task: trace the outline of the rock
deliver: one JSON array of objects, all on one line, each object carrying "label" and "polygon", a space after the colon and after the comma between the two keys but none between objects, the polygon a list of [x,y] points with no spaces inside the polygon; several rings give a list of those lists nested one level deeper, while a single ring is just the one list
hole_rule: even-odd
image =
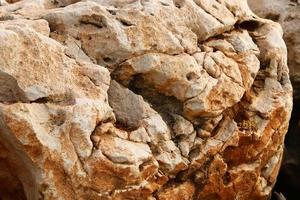
[{"label": "rock", "polygon": [[174,115],[175,121],[173,128],[174,132],[177,135],[175,136],[184,135],[188,135],[192,133],[194,131],[193,124],[179,115]]},{"label": "rock", "polygon": [[138,129],[131,132],[129,138],[131,140],[136,142],[140,142],[144,143],[151,142],[151,141],[150,137],[149,137],[147,132],[145,128],[143,127],[142,127],[138,128]]},{"label": "rock", "polygon": [[176,185],[175,184],[172,188],[168,188],[159,192],[158,197],[159,200],[166,200],[170,199],[171,196],[172,200],[173,200],[192,199],[193,195],[194,194],[196,189],[194,185],[192,183],[188,182],[184,182],[184,183]]},{"label": "rock", "polygon": [[[300,105],[299,99],[294,102],[294,106],[292,115],[289,128],[285,142],[285,149],[282,164],[276,185],[275,190],[280,193],[281,192],[288,199],[293,199],[298,193],[299,189],[299,185],[300,175],[299,177],[300,161],[299,154],[300,150],[299,146],[300,142],[299,132],[300,124],[300,115],[299,111]],[[281,199],[280,195],[274,194],[275,199]]]},{"label": "rock", "polygon": [[22,0],[18,1],[1,2],[0,12],[0,102],[0,181],[8,183],[0,187],[0,194],[2,199],[97,199],[101,200],[146,199],[268,199],[274,186],[282,158],[284,139],[290,119],[292,103],[292,89],[289,79],[286,48],[282,36],[282,30],[277,23],[256,17],[249,8],[246,1],[162,0],[158,1],[126,0],[91,0],[85,1],[69,0],[47,1]]},{"label": "rock", "polygon": [[126,164],[142,163],[150,159],[151,157],[151,151],[148,145],[131,142],[117,137],[103,136],[100,140],[99,146],[104,155],[110,159],[113,163],[128,163]]},{"label": "rock", "polygon": [[156,113],[150,108],[150,106],[144,102],[142,97],[135,94],[133,92],[117,83],[116,81],[112,80],[108,93],[109,95],[109,103],[110,105],[113,109],[116,115],[117,121],[119,122],[128,128],[132,128],[135,129],[141,126],[141,124],[142,120]]},{"label": "rock", "polygon": [[284,194],[280,193],[278,194],[277,192],[273,193],[275,194],[275,199],[278,200],[286,200],[286,198],[282,195]]},{"label": "rock", "polygon": [[284,32],[284,39],[288,49],[289,54],[288,55],[288,64],[290,71],[291,80],[294,88],[294,98],[299,100],[300,96],[300,87],[299,89],[300,81],[300,60],[298,56],[300,52],[300,38],[299,36],[300,32],[300,28],[298,24],[300,23],[300,1],[276,0],[275,1],[269,0],[258,1],[256,0],[248,0],[250,6],[258,16],[266,18],[275,21],[281,24],[283,28]]},{"label": "rock", "polygon": [[294,1],[280,0],[272,1],[266,0],[260,1],[252,0],[248,0],[249,4],[256,14],[262,17],[264,17],[277,22],[282,25],[284,33],[284,39],[288,49],[288,63],[292,85],[294,90],[294,111],[287,136],[285,142],[285,154],[275,190],[284,194],[285,195],[273,193],[274,199],[285,199],[284,196],[288,199],[293,199],[297,195],[300,188],[299,178],[300,161],[298,157],[300,151],[299,147],[300,141],[300,137],[298,133],[300,119],[298,109],[299,111],[300,86],[300,61],[298,56],[300,53],[300,29],[299,25],[300,21],[300,1]]}]

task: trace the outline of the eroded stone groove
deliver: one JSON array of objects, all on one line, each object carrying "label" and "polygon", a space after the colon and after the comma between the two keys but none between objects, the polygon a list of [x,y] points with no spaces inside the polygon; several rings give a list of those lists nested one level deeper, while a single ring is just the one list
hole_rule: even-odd
[{"label": "eroded stone groove", "polygon": [[5,199],[149,199],[179,199],[268,199],[276,178],[282,157],[283,143],[291,112],[292,92],[286,60],[287,54],[280,26],[272,21],[259,18],[250,11],[246,1],[159,0],[109,1],[104,0],[88,1],[46,1],[23,0],[16,2],[0,3],[0,157],[0,180],[9,178],[9,185],[5,187],[0,186],[0,195]]}]

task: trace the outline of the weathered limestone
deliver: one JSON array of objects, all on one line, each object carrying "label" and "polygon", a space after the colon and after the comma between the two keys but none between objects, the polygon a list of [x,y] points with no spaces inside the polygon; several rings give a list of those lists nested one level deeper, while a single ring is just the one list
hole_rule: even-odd
[{"label": "weathered limestone", "polygon": [[150,199],[268,199],[275,182],[282,158],[284,136],[287,130],[292,104],[292,89],[288,74],[287,53],[280,26],[272,21],[259,18],[252,13],[245,1],[220,0],[216,1],[188,0],[133,0],[59,1],[55,2],[26,0],[15,2],[3,2],[0,8],[0,181],[8,179],[8,184],[0,187],[0,195],[5,199],[97,199],[101,200]]},{"label": "weathered limestone", "polygon": [[248,0],[251,7],[255,12],[255,13],[261,17],[268,18],[281,24],[284,31],[284,39],[287,45],[288,51],[288,64],[290,72],[291,81],[294,89],[294,105],[292,119],[290,125],[289,132],[285,141],[286,146],[284,158],[276,190],[283,193],[287,199],[293,199],[298,195],[300,187],[299,177],[300,161],[299,157],[300,149],[299,147],[300,141],[299,129],[300,123],[299,107],[300,103],[300,60],[298,55],[300,55],[300,1],[292,0],[278,0],[272,1],[266,0],[260,1],[252,0]]},{"label": "weathered limestone", "polygon": [[299,27],[300,19],[300,2],[296,0],[264,0],[260,1],[256,0],[248,0],[249,4],[256,14],[261,17],[270,19],[279,23],[282,25],[284,32],[284,39],[288,49],[289,54],[288,55],[288,64],[290,71],[291,80],[293,85],[294,91],[294,98],[299,100],[300,96],[300,59],[298,55],[300,54],[300,25]]}]

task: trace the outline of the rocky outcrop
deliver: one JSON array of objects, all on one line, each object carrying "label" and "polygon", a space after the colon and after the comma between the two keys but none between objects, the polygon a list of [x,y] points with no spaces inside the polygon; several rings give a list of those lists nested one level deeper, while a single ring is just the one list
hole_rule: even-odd
[{"label": "rocky outcrop", "polygon": [[291,80],[293,85],[294,91],[294,99],[300,99],[300,60],[298,55],[300,54],[300,25],[299,27],[300,19],[300,1],[294,0],[248,0],[250,6],[254,11],[254,12],[261,17],[270,19],[279,23],[282,25],[284,32],[284,39],[286,44],[288,48],[288,64],[290,71]]},{"label": "rocky outcrop", "polygon": [[0,181],[8,183],[0,187],[1,199],[134,199],[179,199],[268,199],[275,182],[282,159],[284,137],[289,123],[292,104],[292,89],[287,68],[287,53],[280,26],[272,21],[259,18],[250,11],[246,1],[231,1],[173,0],[149,1],[139,0],[113,1],[99,0],[82,2],[63,0],[53,2],[28,0],[6,2],[1,0],[0,12]]},{"label": "rocky outcrop", "polygon": [[288,51],[288,64],[290,71],[290,75],[294,90],[294,109],[290,127],[287,135],[286,142],[285,154],[276,190],[282,192],[289,199],[296,199],[300,188],[299,176],[300,162],[299,158],[300,148],[299,150],[300,138],[299,132],[300,120],[299,108],[300,102],[300,62],[299,58],[300,50],[300,1],[282,0],[271,1],[267,0],[260,1],[254,0],[248,0],[250,7],[261,17],[268,18],[281,24],[284,31],[284,39],[287,45]]}]

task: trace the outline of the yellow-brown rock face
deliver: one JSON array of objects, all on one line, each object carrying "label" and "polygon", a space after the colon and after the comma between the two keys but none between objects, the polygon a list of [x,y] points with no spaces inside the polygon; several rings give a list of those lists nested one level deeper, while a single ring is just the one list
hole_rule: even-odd
[{"label": "yellow-brown rock face", "polygon": [[292,102],[292,90],[288,74],[287,53],[280,26],[272,21],[262,19],[253,14],[245,0],[103,0],[86,1],[62,0],[54,1],[38,0],[5,1],[1,0],[0,5],[0,193],[1,199],[124,200],[193,200],[231,200],[268,199],[276,179],[282,158],[283,142],[290,118]]},{"label": "yellow-brown rock face", "polygon": [[300,124],[300,56],[300,0],[248,0],[250,6],[256,14],[262,17],[267,18],[280,23],[283,28],[284,32],[283,38],[286,43],[288,51],[288,65],[290,72],[290,79],[292,83],[294,91],[293,111],[287,136],[285,140],[285,153],[276,187],[276,191],[282,192],[287,199],[297,199],[300,188],[300,136],[299,132]]}]

